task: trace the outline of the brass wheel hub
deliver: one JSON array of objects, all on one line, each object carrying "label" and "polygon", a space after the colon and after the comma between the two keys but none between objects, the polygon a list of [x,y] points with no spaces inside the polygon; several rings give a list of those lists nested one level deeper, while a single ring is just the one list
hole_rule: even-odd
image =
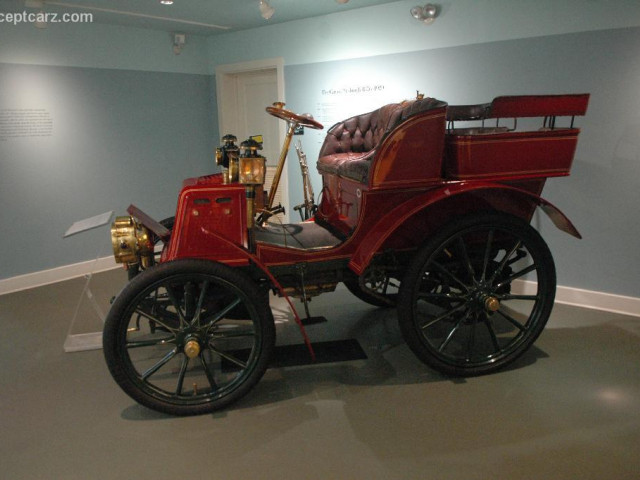
[{"label": "brass wheel hub", "polygon": [[500,303],[498,299],[496,297],[492,296],[487,296],[484,301],[484,307],[487,312],[492,313],[498,311],[500,307]]},{"label": "brass wheel hub", "polygon": [[196,357],[200,354],[201,348],[199,342],[195,339],[191,339],[186,342],[186,343],[184,347],[184,352],[187,357],[191,359]]}]

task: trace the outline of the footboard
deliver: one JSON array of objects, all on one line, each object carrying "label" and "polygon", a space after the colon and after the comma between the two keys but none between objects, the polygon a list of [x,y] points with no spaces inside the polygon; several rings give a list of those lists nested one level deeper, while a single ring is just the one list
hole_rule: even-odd
[{"label": "footboard", "polygon": [[[495,176],[539,177],[563,176],[569,174],[575,151],[580,130],[574,127],[574,118],[586,114],[589,94],[574,95],[515,96],[497,97],[491,104],[449,107],[447,115],[448,127],[445,143],[444,176],[451,179],[468,179]],[[542,117],[542,125],[538,130],[526,129],[518,132],[518,118]],[[556,126],[557,117],[567,117],[568,126]],[[511,118],[511,126],[501,126],[500,121]],[[456,128],[456,122],[465,124],[465,128]],[[489,121],[495,125],[486,126]]]}]

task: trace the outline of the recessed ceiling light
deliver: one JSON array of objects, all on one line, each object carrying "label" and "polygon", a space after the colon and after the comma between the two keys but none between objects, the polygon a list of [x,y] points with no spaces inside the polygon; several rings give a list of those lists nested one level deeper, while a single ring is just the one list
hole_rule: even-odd
[{"label": "recessed ceiling light", "polygon": [[160,3],[164,5],[171,5],[175,2],[172,0],[160,0]]},{"label": "recessed ceiling light", "polygon": [[432,4],[427,4],[423,6],[417,6],[413,7],[410,11],[411,15],[416,19],[423,22],[424,24],[428,25],[434,22],[435,19],[438,14],[438,9],[436,5]]},{"label": "recessed ceiling light", "polygon": [[261,14],[262,17],[267,20],[271,18],[276,10],[271,6],[270,6],[267,0],[260,0],[259,3],[259,7]]}]

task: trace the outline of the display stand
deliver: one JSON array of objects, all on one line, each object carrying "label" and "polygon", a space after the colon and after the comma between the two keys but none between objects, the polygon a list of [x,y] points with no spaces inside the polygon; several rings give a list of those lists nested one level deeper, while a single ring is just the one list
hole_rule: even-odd
[{"label": "display stand", "polygon": [[[104,311],[97,301],[90,287],[92,278],[97,266],[101,254],[102,242],[99,242],[99,247],[94,261],[89,274],[84,275],[85,281],[84,286],[76,307],[63,347],[65,352],[74,352],[98,349],[102,347],[102,331],[83,333],[73,333],[79,317],[81,313],[86,314],[85,302],[88,302],[91,314],[97,316],[100,321],[100,325],[104,324],[105,316]],[[100,227],[110,222],[113,215],[113,210],[99,215],[75,222],[71,226],[65,233],[63,238],[65,238]]]}]

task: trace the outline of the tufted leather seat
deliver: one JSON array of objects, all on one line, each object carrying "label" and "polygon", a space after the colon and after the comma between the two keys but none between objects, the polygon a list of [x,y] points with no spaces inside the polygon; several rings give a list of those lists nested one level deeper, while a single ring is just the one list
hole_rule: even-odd
[{"label": "tufted leather seat", "polygon": [[376,150],[388,133],[410,117],[425,111],[446,106],[446,103],[430,98],[425,98],[420,100],[406,101],[401,103],[389,104],[371,112],[355,116],[333,125],[328,131],[320,151],[317,166],[318,172],[333,174],[362,183],[367,183],[370,166],[375,156]]}]

